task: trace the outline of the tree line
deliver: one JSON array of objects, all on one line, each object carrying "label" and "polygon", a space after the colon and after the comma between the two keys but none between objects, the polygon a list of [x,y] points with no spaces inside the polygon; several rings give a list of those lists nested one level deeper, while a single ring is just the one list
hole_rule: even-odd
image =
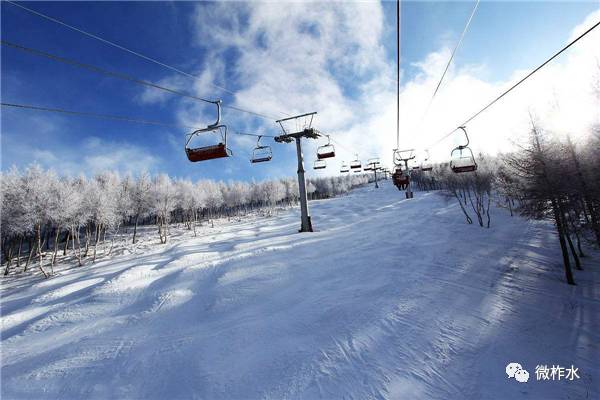
[{"label": "tree line", "polygon": [[481,155],[477,157],[478,168],[475,173],[453,174],[446,164],[436,165],[431,173],[415,171],[412,175],[413,181],[420,190],[439,190],[458,201],[468,223],[476,219],[480,226],[490,228],[490,204],[494,201],[498,206],[508,209],[511,215],[515,212],[529,219],[553,221],[561,251],[566,281],[570,284],[575,284],[573,269],[582,270],[582,259],[585,255],[582,244],[587,244],[596,248],[600,247],[600,123],[591,127],[591,134],[575,143],[570,134],[558,134],[545,129],[532,117],[526,142],[513,152],[492,157]]},{"label": "tree line", "polygon": [[[185,179],[174,179],[165,174],[152,176],[145,172],[135,176],[127,175],[123,177],[111,170],[89,178],[84,176],[72,178],[57,175],[54,171],[31,165],[22,171],[16,168],[0,174],[2,259],[5,264],[4,275],[8,275],[13,264],[19,271],[26,272],[33,260],[37,260],[38,269],[46,278],[51,275],[58,256],[72,252],[79,267],[87,260],[96,261],[99,246],[109,247],[104,253],[110,256],[116,235],[126,226],[131,232],[131,243],[137,243],[139,225],[155,225],[160,243],[164,244],[168,241],[170,225],[175,222],[183,224],[197,236],[196,227],[204,221],[212,223],[215,218],[245,215],[254,210],[271,210],[278,205],[293,206],[298,202],[298,181],[291,178],[258,182],[218,182],[211,180],[192,181]],[[324,198],[340,195],[369,181],[365,175],[310,179],[307,183],[307,191],[310,198]]]}]

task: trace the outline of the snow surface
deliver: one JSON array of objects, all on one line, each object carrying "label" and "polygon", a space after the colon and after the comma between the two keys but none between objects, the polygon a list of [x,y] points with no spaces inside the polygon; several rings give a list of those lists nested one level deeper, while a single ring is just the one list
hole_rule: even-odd
[{"label": "snow surface", "polygon": [[[125,254],[66,271],[49,280],[33,277],[2,280],[2,398],[133,399],[278,399],[289,398],[322,399],[543,399],[600,398],[600,295],[597,253],[585,259],[586,272],[576,271],[577,287],[565,285],[556,237],[550,224],[523,220],[494,208],[491,230],[466,224],[458,206],[435,193],[418,193],[409,201],[387,181],[382,189],[362,188],[345,197],[309,203],[317,232],[300,234],[297,208],[269,218],[206,227],[202,237],[195,238],[188,232],[140,254]],[[581,379],[570,381],[536,381],[534,369],[539,363],[578,367]],[[529,383],[519,383],[505,375],[508,362],[517,362],[530,372]]]}]

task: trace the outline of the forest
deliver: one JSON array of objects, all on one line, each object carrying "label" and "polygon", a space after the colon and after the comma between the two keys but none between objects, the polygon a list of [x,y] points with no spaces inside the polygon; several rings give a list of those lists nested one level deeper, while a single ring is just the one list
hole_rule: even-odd
[{"label": "forest", "polygon": [[[0,175],[2,240],[2,257],[5,277],[15,267],[15,272],[27,272],[34,259],[40,272],[46,277],[50,277],[59,254],[66,256],[69,251],[76,255],[76,262],[79,267],[88,259],[95,263],[100,245],[110,255],[115,235],[124,229],[131,232],[131,243],[136,244],[138,225],[155,225],[161,245],[167,243],[170,224],[181,223],[196,235],[196,227],[204,221],[211,223],[213,218],[238,216],[262,209],[269,215],[276,206],[294,206],[298,200],[298,181],[292,178],[259,182],[218,182],[211,180],[192,181],[184,179],[173,179],[164,173],[153,176],[147,173],[121,177],[117,172],[108,171],[89,178],[83,175],[73,178],[58,176],[53,170],[45,170],[35,163],[22,171],[14,168]],[[308,199],[322,199],[342,194],[367,183],[369,179],[365,174],[312,179],[307,182]]]}]

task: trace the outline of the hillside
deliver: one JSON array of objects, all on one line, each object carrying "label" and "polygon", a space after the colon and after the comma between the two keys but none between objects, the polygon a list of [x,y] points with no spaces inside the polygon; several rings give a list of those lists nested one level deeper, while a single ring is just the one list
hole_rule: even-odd
[{"label": "hillside", "polygon": [[[199,238],[183,231],[165,245],[66,270],[48,280],[36,276],[2,280],[2,398],[256,399],[311,398],[460,399],[533,399],[600,398],[599,373],[600,313],[599,254],[590,254],[585,260],[586,271],[576,271],[577,286],[565,285],[558,244],[552,225],[509,216],[505,210],[493,209],[491,229],[466,224],[458,206],[435,193],[418,192],[408,201],[387,181],[381,189],[363,188],[341,198],[310,202],[315,233],[298,234],[297,208],[267,218],[218,224],[214,228],[204,227]],[[536,381],[535,366],[544,364],[579,367],[580,380]],[[522,384],[506,377],[505,366],[516,361],[529,371],[530,381]]]}]

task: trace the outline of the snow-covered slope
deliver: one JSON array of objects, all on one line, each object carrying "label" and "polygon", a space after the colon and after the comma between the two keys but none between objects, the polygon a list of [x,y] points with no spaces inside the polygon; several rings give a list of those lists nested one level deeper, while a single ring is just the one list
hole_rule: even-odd
[{"label": "snow-covered slope", "polygon": [[[498,399],[599,398],[600,291],[593,258],[586,258],[587,271],[577,272],[578,287],[564,284],[556,238],[550,225],[525,221],[496,208],[490,230],[466,225],[458,207],[434,193],[419,193],[409,202],[387,181],[382,189],[363,188],[341,198],[310,203],[316,233],[299,234],[297,209],[271,218],[217,226],[202,237],[188,237],[139,255],[125,255],[80,268],[73,268],[52,279],[5,280],[2,284],[2,398],[43,398],[228,399],[281,398]],[[534,369],[539,364],[579,367],[580,380],[536,381]],[[531,375],[528,383],[520,383],[506,377],[505,368],[508,362],[519,362]]]}]

